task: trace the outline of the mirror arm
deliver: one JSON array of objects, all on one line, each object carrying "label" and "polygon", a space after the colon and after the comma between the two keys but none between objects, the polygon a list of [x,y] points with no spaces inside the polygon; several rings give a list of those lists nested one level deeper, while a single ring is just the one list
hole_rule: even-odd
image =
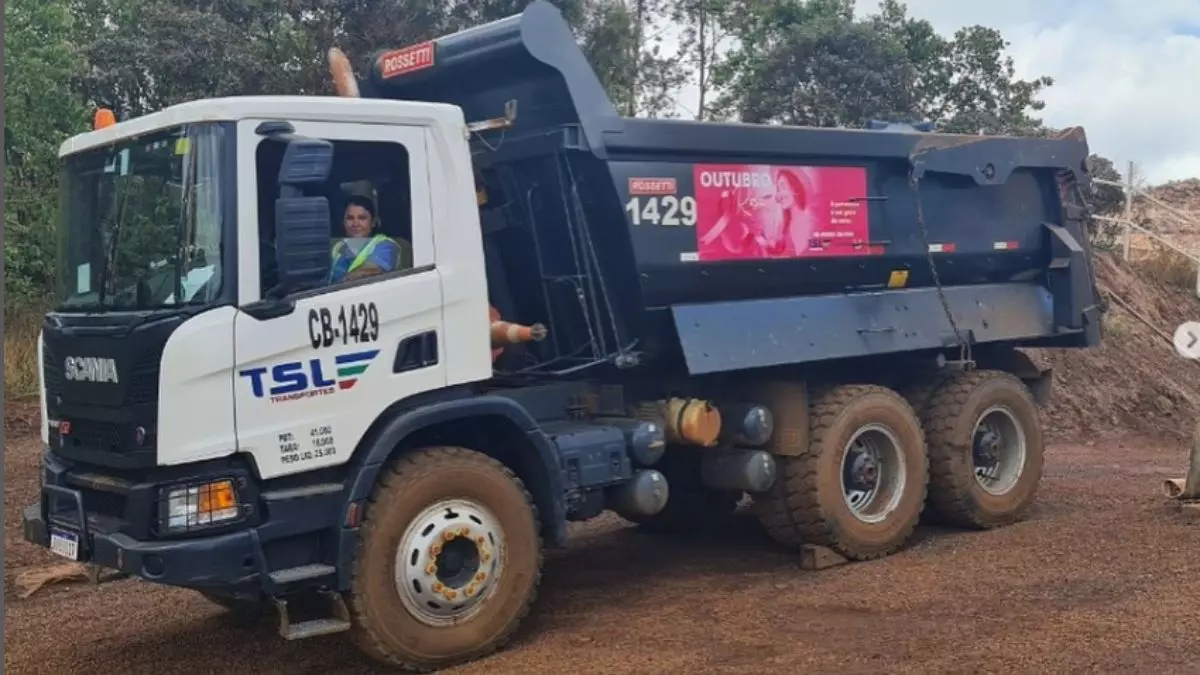
[{"label": "mirror arm", "polygon": [[242,312],[260,321],[268,320],[288,315],[294,312],[296,308],[295,300],[269,297],[262,300],[246,304],[240,308]]}]

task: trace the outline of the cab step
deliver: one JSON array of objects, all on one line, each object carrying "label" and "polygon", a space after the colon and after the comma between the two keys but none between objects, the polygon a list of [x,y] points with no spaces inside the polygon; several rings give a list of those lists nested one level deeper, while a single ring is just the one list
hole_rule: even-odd
[{"label": "cab step", "polygon": [[281,598],[273,598],[279,613],[279,633],[285,639],[291,641],[344,632],[349,630],[351,626],[348,609],[341,594],[333,591],[324,591],[319,594],[328,600],[332,616],[315,618],[292,623],[288,600]]},{"label": "cab step", "polygon": [[336,568],[331,565],[316,563],[278,570],[269,573],[272,582],[280,586],[324,577],[336,573]]}]

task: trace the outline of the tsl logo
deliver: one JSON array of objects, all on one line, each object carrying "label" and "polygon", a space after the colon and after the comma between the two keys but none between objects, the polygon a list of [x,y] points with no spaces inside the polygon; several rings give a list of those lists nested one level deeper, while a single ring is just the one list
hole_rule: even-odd
[{"label": "tsl logo", "polygon": [[327,375],[327,364],[318,358],[301,361],[293,361],[239,371],[239,376],[249,380],[253,396],[259,399],[267,397],[273,404],[317,396],[324,396],[353,388],[358,380],[378,354],[379,349],[336,355],[332,378]]}]

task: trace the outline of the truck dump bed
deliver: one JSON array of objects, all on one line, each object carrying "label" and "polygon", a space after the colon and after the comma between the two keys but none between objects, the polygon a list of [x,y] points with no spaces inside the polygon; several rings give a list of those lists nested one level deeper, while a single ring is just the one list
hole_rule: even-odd
[{"label": "truck dump bed", "polygon": [[537,360],[566,368],[594,364],[681,363],[691,374],[953,347],[963,342],[1047,346],[1092,346],[1100,341],[1098,303],[1077,188],[1086,184],[1087,141],[1079,128],[1052,139],[970,136],[899,130],[830,129],[625,118],[619,115],[556,8],[539,0],[518,15],[432,41],[378,54],[362,88],[364,96],[446,102],[461,106],[470,121],[500,117],[509,102],[516,102],[516,118],[508,129],[480,132],[474,144],[480,184],[492,303],[509,319],[547,322],[551,336]]}]

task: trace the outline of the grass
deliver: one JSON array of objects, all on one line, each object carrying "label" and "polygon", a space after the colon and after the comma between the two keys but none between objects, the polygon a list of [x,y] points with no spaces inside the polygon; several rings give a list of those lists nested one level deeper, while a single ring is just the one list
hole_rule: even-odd
[{"label": "grass", "polygon": [[1108,336],[1119,341],[1129,338],[1134,332],[1137,327],[1132,320],[1125,313],[1108,313],[1102,316],[1103,329]]},{"label": "grass", "polygon": [[42,319],[42,307],[26,305],[21,307],[10,306],[5,308],[4,337],[4,391],[6,403],[36,402],[38,395],[38,374],[37,341]]},{"label": "grass", "polygon": [[1162,284],[1190,290],[1196,287],[1198,270],[1196,261],[1167,247],[1156,246],[1153,252],[1146,258],[1138,261],[1133,265],[1136,269],[1147,277]]}]

